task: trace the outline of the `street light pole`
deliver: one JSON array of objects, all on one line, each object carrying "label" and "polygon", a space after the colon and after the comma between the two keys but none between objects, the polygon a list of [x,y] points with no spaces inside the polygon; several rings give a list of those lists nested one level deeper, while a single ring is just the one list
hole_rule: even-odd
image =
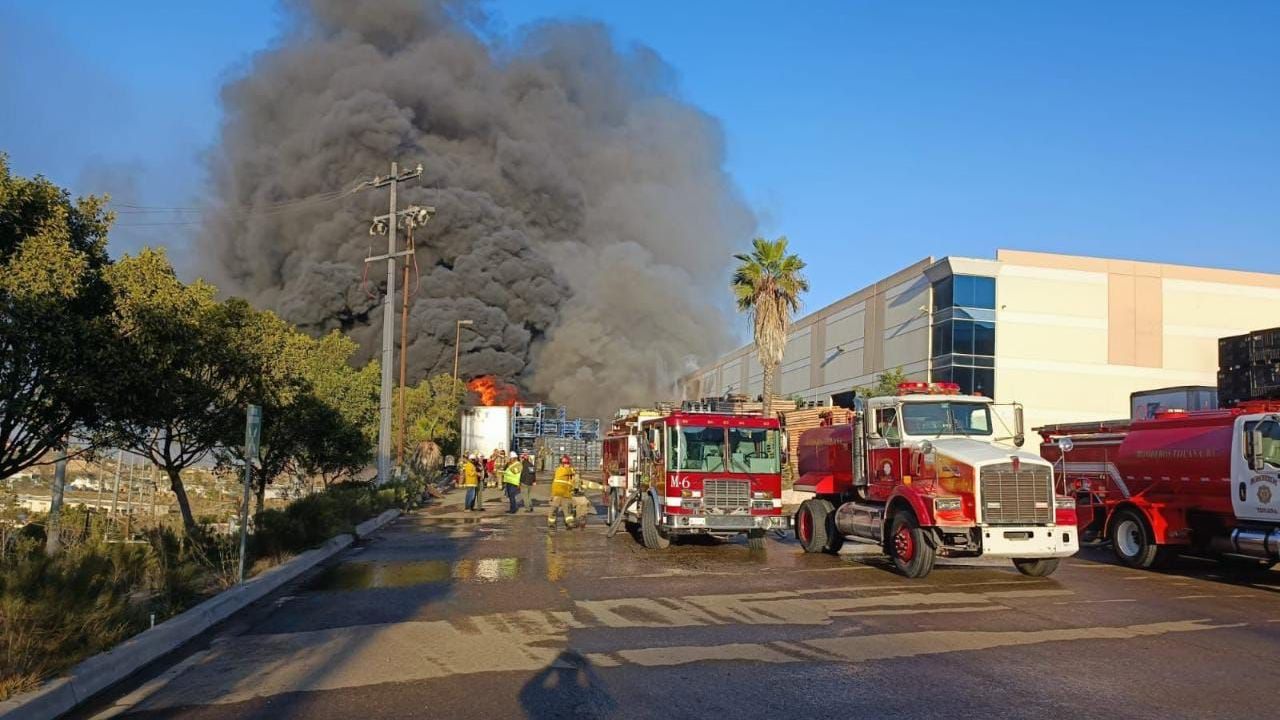
[{"label": "street light pole", "polygon": [[455,391],[458,381],[459,369],[460,334],[462,326],[471,326],[475,322],[468,320],[456,320],[455,349],[453,369],[453,383]]}]

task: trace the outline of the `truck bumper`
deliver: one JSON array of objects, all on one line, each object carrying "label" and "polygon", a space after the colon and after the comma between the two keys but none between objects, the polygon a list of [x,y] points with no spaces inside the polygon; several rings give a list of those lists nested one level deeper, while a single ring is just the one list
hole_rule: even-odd
[{"label": "truck bumper", "polygon": [[1066,557],[1075,554],[1079,548],[1077,526],[984,526],[979,528],[983,556],[1017,558],[1035,558]]},{"label": "truck bumper", "polygon": [[672,531],[678,533],[721,532],[739,532],[752,530],[787,529],[790,519],[780,515],[769,516],[761,515],[731,515],[713,516],[691,515],[670,515],[665,518],[664,525]]}]

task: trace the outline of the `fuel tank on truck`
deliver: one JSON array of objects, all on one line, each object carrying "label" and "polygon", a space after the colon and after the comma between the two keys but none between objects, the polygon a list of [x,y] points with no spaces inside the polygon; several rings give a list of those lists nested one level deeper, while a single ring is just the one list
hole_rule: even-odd
[{"label": "fuel tank on truck", "polygon": [[794,484],[796,490],[816,493],[820,495],[843,493],[851,489],[853,480],[853,461],[852,454],[854,425],[840,424],[805,430],[799,439],[797,460],[799,476]]}]

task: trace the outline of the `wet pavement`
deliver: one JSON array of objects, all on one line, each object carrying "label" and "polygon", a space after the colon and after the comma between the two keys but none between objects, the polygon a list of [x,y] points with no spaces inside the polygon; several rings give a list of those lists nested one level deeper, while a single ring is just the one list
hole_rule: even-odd
[{"label": "wet pavement", "polygon": [[440,506],[404,518],[260,603],[83,715],[198,718],[537,718],[836,717],[1009,717],[1188,718],[1273,716],[1280,655],[1280,571],[1249,578],[1222,576],[1213,564],[1186,558],[1168,573],[1134,571],[1115,565],[1106,550],[1086,549],[1049,578],[1025,578],[1004,562],[944,562],[924,581],[903,579],[875,555],[849,545],[839,557],[803,555],[794,540],[771,538],[764,551],[749,551],[744,540],[675,545],[666,551],[646,551],[624,532],[608,540],[599,515],[586,530],[546,530],[545,507],[507,516],[492,490],[484,513],[462,512],[455,493]]}]

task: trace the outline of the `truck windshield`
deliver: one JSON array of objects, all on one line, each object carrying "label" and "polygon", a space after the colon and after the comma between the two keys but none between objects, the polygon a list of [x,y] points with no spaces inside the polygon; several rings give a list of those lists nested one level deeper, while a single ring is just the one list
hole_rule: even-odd
[{"label": "truck windshield", "polygon": [[730,428],[728,432],[730,457],[730,472],[760,473],[767,474],[780,472],[779,431],[757,428]]},{"label": "truck windshield", "polygon": [[671,429],[671,450],[669,454],[668,469],[677,470],[710,472],[725,471],[725,428],[683,426]]},{"label": "truck windshield", "polygon": [[909,435],[935,436],[942,435],[991,435],[992,429],[989,407],[985,404],[975,403],[932,402],[916,403],[908,402],[902,405],[902,414],[905,432]]}]

